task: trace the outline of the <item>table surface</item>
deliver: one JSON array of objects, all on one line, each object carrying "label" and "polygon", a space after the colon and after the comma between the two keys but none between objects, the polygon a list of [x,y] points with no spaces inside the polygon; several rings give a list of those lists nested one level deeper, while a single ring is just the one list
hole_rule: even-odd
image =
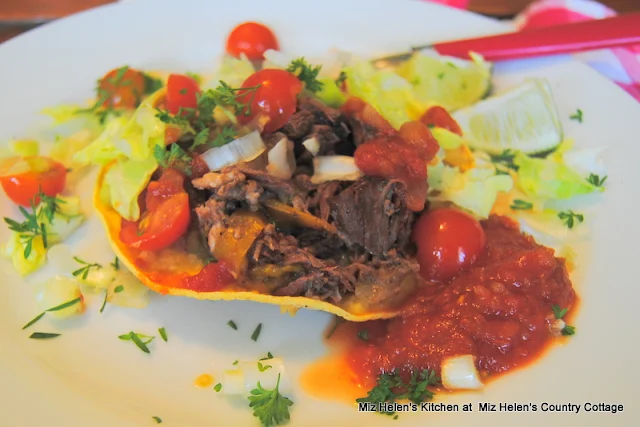
[{"label": "table surface", "polygon": [[[114,0],[1,0],[0,5],[0,43],[40,24],[55,19],[93,7],[114,2]],[[522,11],[533,0],[470,0],[469,9],[474,12],[501,18],[510,18]],[[620,13],[636,11],[640,11],[640,0],[600,0]]]}]

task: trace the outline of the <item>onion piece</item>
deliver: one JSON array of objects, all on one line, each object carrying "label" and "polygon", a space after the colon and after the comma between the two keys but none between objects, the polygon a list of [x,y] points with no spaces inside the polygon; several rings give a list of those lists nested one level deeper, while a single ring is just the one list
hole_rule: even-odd
[{"label": "onion piece", "polygon": [[260,136],[259,132],[255,131],[236,139],[229,143],[220,147],[215,147],[210,149],[201,155],[202,158],[211,171],[218,171],[227,166],[231,166],[243,162],[249,162],[255,159],[265,151],[266,147]]},{"label": "onion piece", "polygon": [[475,357],[472,355],[462,355],[445,359],[441,365],[441,373],[442,383],[444,387],[450,390],[463,390],[480,389],[484,386],[480,380],[479,373],[475,364]]},{"label": "onion piece", "polygon": [[237,369],[224,371],[221,392],[227,394],[245,394],[256,388],[258,381],[264,389],[274,389],[278,380],[278,375],[280,375],[279,389],[281,393],[286,394],[291,392],[291,384],[285,370],[282,358],[275,357],[270,359],[254,361],[248,361],[240,362]]},{"label": "onion piece", "polygon": [[311,137],[302,142],[302,145],[313,155],[311,156],[316,156],[320,150],[320,143],[316,137]]},{"label": "onion piece", "polygon": [[284,136],[268,153],[268,159],[267,172],[272,175],[284,179],[290,179],[295,171],[296,165],[294,153],[294,146],[292,141],[285,137]]},{"label": "onion piece", "polygon": [[[79,286],[79,284],[76,280],[61,276],[57,276],[52,279],[39,285],[36,289],[36,300],[38,307],[42,312],[76,299],[82,296]],[[84,305],[82,300],[80,302],[60,310],[50,312],[50,315],[57,318],[65,318],[82,312]]]},{"label": "onion piece", "polygon": [[311,178],[312,183],[317,184],[332,180],[349,181],[355,181],[363,175],[356,165],[353,157],[347,156],[333,155],[335,156],[318,156],[313,159],[314,174]]}]

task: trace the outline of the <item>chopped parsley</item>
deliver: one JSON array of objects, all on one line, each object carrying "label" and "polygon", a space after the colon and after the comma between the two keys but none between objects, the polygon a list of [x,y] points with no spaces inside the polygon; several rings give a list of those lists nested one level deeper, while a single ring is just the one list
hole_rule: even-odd
[{"label": "chopped parsley", "polygon": [[269,353],[268,351],[267,356],[264,357],[258,360],[262,361],[265,360],[273,359],[273,357],[274,357],[270,351]]},{"label": "chopped parsley", "polygon": [[306,88],[310,91],[314,93],[322,89],[323,85],[317,78],[322,66],[312,66],[302,57],[292,61],[287,68],[288,71],[298,77],[299,80],[304,83]]},{"label": "chopped parsley", "polygon": [[265,365],[259,361],[257,362],[258,370],[261,372],[263,372],[273,367],[270,365]]},{"label": "chopped parsley", "polygon": [[108,290],[105,291],[105,292],[103,301],[101,307],[99,311],[100,313],[104,313],[103,312],[106,306],[108,298]]},{"label": "chopped parsley", "polygon": [[570,116],[570,119],[578,122],[581,123],[583,122],[583,112],[581,109],[577,109],[575,113]]},{"label": "chopped parsley", "polygon": [[[368,393],[367,397],[357,399],[356,402],[367,402],[376,403],[376,406],[384,402],[394,402],[397,400],[407,399],[416,404],[423,402],[425,400],[432,399],[435,394],[427,388],[439,383],[440,379],[434,371],[430,371],[425,369],[418,373],[413,371],[409,382],[405,383],[401,376],[395,372],[382,374],[378,377],[376,386]],[[386,412],[387,415],[394,415],[394,412]]]},{"label": "chopped parsley", "polygon": [[145,81],[145,94],[150,94],[155,92],[164,86],[162,80],[153,77],[146,73],[142,72],[143,77]]},{"label": "chopped parsley", "polygon": [[250,402],[249,405],[253,410],[253,415],[259,419],[263,426],[267,427],[280,425],[286,422],[290,419],[289,407],[294,403],[288,398],[279,393],[280,374],[278,374],[277,382],[275,388],[271,390],[264,389],[258,381],[257,388],[251,390],[251,394],[248,398]]},{"label": "chopped parsley", "polygon": [[120,269],[119,258],[116,256],[113,263],[111,263],[111,265],[114,269],[114,270],[118,271]]},{"label": "chopped parsley", "polygon": [[191,147],[191,149],[192,149],[198,146],[203,145],[207,143],[209,138],[210,130],[209,128],[206,128],[201,131],[195,136],[194,141]]},{"label": "chopped parsley", "polygon": [[147,345],[156,337],[136,333],[132,331],[128,333],[118,336],[119,339],[126,341],[132,341],[138,348],[149,355],[150,351]]},{"label": "chopped parsley", "polygon": [[31,339],[50,339],[55,338],[61,335],[62,334],[56,333],[55,333],[33,332],[29,337]]},{"label": "chopped parsley", "polygon": [[97,269],[101,269],[102,265],[95,263],[90,263],[81,259],[74,255],[73,259],[80,264],[84,266],[72,272],[72,275],[76,277],[81,276],[82,280],[86,280],[91,269],[93,268]]},{"label": "chopped parsley", "polygon": [[524,200],[519,199],[515,199],[511,205],[510,208],[514,210],[531,210],[533,206],[533,204]]},{"label": "chopped parsley", "polygon": [[508,175],[508,170],[511,169],[517,171],[519,167],[514,163],[514,159],[516,154],[512,149],[507,149],[499,154],[491,154],[490,157],[491,161],[494,165],[497,175]]},{"label": "chopped parsley", "polygon": [[162,327],[158,329],[158,331],[160,335],[163,340],[163,341],[168,342],[168,337],[166,331],[167,330],[163,327]]},{"label": "chopped parsley", "polygon": [[218,132],[211,144],[214,147],[220,147],[234,140],[237,136],[237,131],[231,126],[224,126],[218,130]]},{"label": "chopped parsley", "polygon": [[347,78],[347,75],[345,71],[340,71],[340,73],[338,77],[335,81],[338,86],[339,86],[345,82]]},{"label": "chopped parsley", "polygon": [[165,169],[170,168],[176,168],[190,175],[191,169],[191,156],[177,144],[170,144],[170,149],[168,150],[160,145],[156,145],[154,148],[154,156],[161,167]]},{"label": "chopped parsley", "polygon": [[236,365],[238,365],[239,361],[237,360],[236,360],[231,364],[235,366]]},{"label": "chopped parsley", "polygon": [[188,91],[187,88],[183,88],[179,90],[179,93],[183,95],[186,95]]},{"label": "chopped parsley", "polygon": [[54,312],[59,311],[72,306],[81,302],[83,297],[79,297],[72,300],[66,302],[54,307],[48,309],[44,311],[37,316],[22,327],[22,330],[26,329],[34,324],[38,321],[48,312]]},{"label": "chopped parsley", "polygon": [[251,339],[255,342],[256,342],[261,332],[262,327],[262,323],[261,323],[259,324],[258,324],[251,336]]},{"label": "chopped parsley", "polygon": [[[568,308],[561,309],[558,305],[552,305],[551,309],[552,309],[553,314],[556,319],[563,319],[568,312]],[[576,328],[573,326],[565,324],[564,328],[560,331],[563,336],[570,336],[575,334]]]},{"label": "chopped parsley", "polygon": [[227,325],[232,328],[232,329],[237,330],[238,328],[236,324],[233,320],[229,320],[231,321],[228,321]]},{"label": "chopped parsley", "polygon": [[120,285],[119,285],[114,288],[114,293],[119,293],[123,291],[124,291],[124,286]]},{"label": "chopped parsley", "polygon": [[565,226],[570,229],[573,229],[574,225],[577,225],[577,223],[582,223],[584,220],[584,214],[575,213],[571,210],[569,210],[558,213],[558,218],[562,220]]},{"label": "chopped parsley", "polygon": [[[5,216],[4,220],[10,230],[18,233],[21,240],[24,245],[23,257],[27,259],[30,255],[33,249],[33,242],[39,235],[42,239],[44,249],[48,248],[48,237],[45,219],[52,224],[55,213],[59,211],[59,204],[65,203],[63,200],[45,195],[40,188],[39,192],[31,203],[31,212],[20,205],[19,209],[25,219],[22,223]],[[38,205],[34,202],[39,199]]]},{"label": "chopped parsley", "polygon": [[222,388],[222,384],[221,383],[217,383],[214,387],[214,389],[216,392],[220,392]]},{"label": "chopped parsley", "polygon": [[589,183],[596,187],[602,187],[608,177],[609,176],[605,176],[601,178],[599,175],[591,173],[586,179],[588,183]]},{"label": "chopped parsley", "polygon": [[163,422],[161,418],[157,416],[153,416],[152,419],[156,421],[157,424],[159,424]]}]

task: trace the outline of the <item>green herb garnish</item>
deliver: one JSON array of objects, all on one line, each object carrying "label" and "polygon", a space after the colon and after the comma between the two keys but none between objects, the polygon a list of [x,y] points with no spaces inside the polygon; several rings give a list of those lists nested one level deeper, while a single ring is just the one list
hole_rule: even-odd
[{"label": "green herb garnish", "polygon": [[564,224],[570,229],[573,229],[574,225],[577,225],[576,222],[581,223],[584,221],[584,215],[576,213],[570,210],[558,213],[558,218],[562,220]]},{"label": "green herb garnish", "polygon": [[227,325],[232,328],[232,329],[237,330],[238,328],[236,324],[233,320],[229,320],[231,321],[228,321]]},{"label": "green herb garnish", "polygon": [[369,337],[369,334],[367,329],[361,329],[357,334],[358,338],[359,338],[364,341],[368,341]]},{"label": "green herb garnish", "polygon": [[273,367],[270,365],[263,365],[260,361],[256,363],[260,372],[263,372]]},{"label": "green herb garnish", "polygon": [[124,287],[123,285],[119,285],[114,288],[114,293],[119,293],[123,291],[124,291]]},{"label": "green herb garnish", "polygon": [[530,202],[525,201],[520,199],[515,199],[511,205],[510,208],[514,210],[531,210],[533,206],[534,205]]},{"label": "green herb garnish", "polygon": [[347,76],[346,72],[342,70],[341,72],[340,70],[339,76],[335,81],[337,86],[339,86],[345,82],[347,78]]},{"label": "green herb garnish", "polygon": [[[382,374],[378,377],[376,386],[368,393],[367,397],[357,399],[356,402],[366,402],[375,403],[378,408],[379,403],[388,402],[394,402],[397,400],[407,399],[416,404],[423,402],[425,400],[432,399],[435,394],[427,388],[440,382],[435,371],[423,370],[419,374],[416,372],[412,372],[409,382],[405,383],[401,376],[395,372]],[[394,412],[386,412],[387,415],[394,415]]]},{"label": "green herb garnish", "polygon": [[84,266],[72,272],[72,275],[76,277],[80,275],[83,280],[86,280],[91,269],[93,268],[98,269],[102,268],[102,265],[95,263],[90,263],[85,261],[81,259],[74,255],[73,259],[77,262]]},{"label": "green herb garnish", "polygon": [[118,338],[125,341],[133,341],[139,349],[146,353],[150,353],[150,349],[146,346],[156,337],[136,333],[132,331],[127,334],[120,335]]},{"label": "green herb garnish", "polygon": [[167,330],[163,327],[162,327],[158,329],[158,331],[162,339],[166,342],[168,342],[168,337],[166,331]]},{"label": "green herb garnish", "polygon": [[261,358],[260,361],[272,359],[274,357],[271,352],[268,352],[266,357]]},{"label": "green herb garnish", "polygon": [[508,169],[511,169],[517,171],[518,167],[514,162],[514,160],[516,153],[510,149],[507,149],[499,154],[491,154],[490,158],[495,167],[497,175],[508,175]]},{"label": "green herb garnish", "polygon": [[248,398],[250,402],[249,406],[253,409],[253,415],[258,418],[264,427],[276,426],[287,422],[290,418],[289,407],[294,404],[290,399],[281,395],[279,391],[280,375],[279,373],[275,388],[271,390],[264,389],[258,381],[257,387],[251,391],[251,395]]},{"label": "green herb garnish", "polygon": [[161,418],[157,416],[153,416],[152,419],[156,421],[157,424],[159,424],[163,422]]},{"label": "green herb garnish", "polygon": [[575,113],[570,116],[570,119],[578,122],[581,123],[583,122],[583,112],[581,109],[577,109]]},{"label": "green herb garnish", "polygon": [[318,75],[321,69],[321,66],[312,66],[302,57],[292,61],[287,68],[288,71],[298,77],[299,80],[304,83],[306,88],[310,91],[314,93],[322,89],[323,83],[317,80]]},{"label": "green herb garnish", "polygon": [[222,388],[222,384],[221,383],[217,383],[214,387],[214,389],[216,392],[220,392]]},{"label": "green herb garnish", "polygon": [[158,144],[154,148],[154,156],[161,167],[165,169],[170,168],[176,168],[190,175],[191,171],[191,156],[186,152],[177,144],[175,143],[170,144],[170,149],[168,150]]},{"label": "green herb garnish", "polygon": [[61,335],[62,334],[56,333],[55,333],[33,332],[29,337],[31,339],[48,339],[55,338]]},{"label": "green herb garnish", "polygon": [[82,297],[79,297],[72,300],[66,302],[54,307],[48,309],[41,313],[29,322],[22,327],[22,330],[26,329],[37,322],[39,320],[48,312],[52,312],[59,311],[72,306],[82,301]]},{"label": "green herb garnish", "polygon": [[261,332],[262,327],[262,323],[260,323],[256,328],[253,333],[252,332],[251,339],[255,342],[256,342]]},{"label": "green herb garnish", "polygon": [[[553,314],[556,319],[563,319],[568,312],[568,308],[561,309],[558,305],[552,305],[551,307]],[[565,324],[565,327],[560,331],[563,336],[570,336],[575,334],[576,328],[573,326]]]},{"label": "green herb garnish", "polygon": [[599,175],[591,173],[586,179],[589,183],[596,187],[602,187],[608,177],[609,176],[605,176],[601,178]]},{"label": "green herb garnish", "polygon": [[105,291],[104,298],[101,307],[99,311],[101,313],[103,313],[105,307],[106,307],[108,296],[108,291],[109,290]]},{"label": "green herb garnish", "polygon": [[111,266],[117,271],[119,270],[120,266],[119,262],[119,258],[116,256],[113,263],[111,263]]}]

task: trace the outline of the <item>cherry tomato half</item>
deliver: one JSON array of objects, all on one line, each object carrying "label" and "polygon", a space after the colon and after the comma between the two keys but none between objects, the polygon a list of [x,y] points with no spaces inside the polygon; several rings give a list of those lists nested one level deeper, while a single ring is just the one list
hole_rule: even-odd
[{"label": "cherry tomato half", "polygon": [[219,262],[207,264],[197,275],[187,277],[182,280],[182,288],[189,289],[198,292],[210,292],[219,291],[223,289],[228,285],[234,282],[234,278],[231,272],[231,269],[226,261],[217,261]]},{"label": "cherry tomato half", "polygon": [[249,60],[254,60],[264,59],[264,52],[269,49],[278,50],[279,46],[278,42],[273,32],[265,25],[253,22],[246,22],[239,25],[232,30],[227,39],[226,46],[227,53],[238,58],[243,52]]},{"label": "cherry tomato half", "polygon": [[184,75],[176,74],[171,74],[168,79],[167,83],[166,104],[166,109],[172,114],[177,114],[181,108],[197,108],[197,95],[200,91],[198,83],[192,78]]},{"label": "cherry tomato half", "polygon": [[104,99],[102,106],[106,108],[136,108],[140,101],[145,91],[145,79],[143,74],[139,71],[128,68],[117,68],[107,73],[100,81],[98,89],[98,95],[99,99]]},{"label": "cherry tomato half", "polygon": [[486,237],[483,229],[478,221],[470,215],[460,210],[448,208],[442,208],[427,212],[419,218],[413,230],[413,239],[417,246],[417,259],[420,266],[420,274],[427,280],[447,282],[454,278],[458,273],[472,265],[485,249]]},{"label": "cherry tomato half", "polygon": [[145,211],[138,221],[128,221],[123,219],[121,224],[120,239],[124,244],[136,249],[156,251],[171,245],[186,233],[189,225],[191,216],[189,204],[189,198],[183,187],[184,177],[181,173],[173,169],[166,169],[158,181],[152,181],[147,188],[146,195],[144,201]]},{"label": "cherry tomato half", "polygon": [[[65,186],[67,171],[64,165],[47,157],[33,156],[22,159],[16,158],[11,161],[11,165],[5,163],[2,169],[7,169],[7,175],[3,171],[0,175],[0,181],[3,188],[8,197],[15,203],[26,207],[30,206],[32,202],[36,205],[41,202],[37,196],[40,191],[48,196],[53,197],[62,192]],[[23,171],[11,174],[11,170],[23,170]]]},{"label": "cherry tomato half", "polygon": [[246,112],[239,112],[238,119],[241,124],[247,124],[259,115],[265,115],[268,119],[263,131],[267,133],[273,132],[285,125],[296,110],[297,102],[297,95],[302,91],[303,85],[297,77],[285,70],[275,69],[263,69],[249,76],[243,84],[242,88],[257,88],[239,92],[237,99],[241,103],[250,105],[250,109]]}]

